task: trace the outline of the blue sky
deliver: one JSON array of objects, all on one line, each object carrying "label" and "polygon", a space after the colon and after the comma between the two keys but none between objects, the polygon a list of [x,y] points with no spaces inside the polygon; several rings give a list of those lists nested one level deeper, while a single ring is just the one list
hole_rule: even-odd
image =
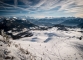
[{"label": "blue sky", "polygon": [[39,18],[48,17],[73,17],[71,16],[76,17],[83,17],[83,0],[0,0],[0,16],[25,16],[23,15],[28,16],[30,16]]}]

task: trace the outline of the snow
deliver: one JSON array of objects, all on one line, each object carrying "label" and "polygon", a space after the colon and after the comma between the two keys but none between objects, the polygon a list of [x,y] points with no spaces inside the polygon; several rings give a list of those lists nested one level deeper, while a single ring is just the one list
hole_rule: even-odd
[{"label": "snow", "polygon": [[[9,48],[7,45],[6,49],[7,49],[12,52],[8,55],[14,56],[15,57],[14,60],[22,60],[20,59],[28,60],[32,60],[30,59],[35,60],[35,59],[38,60],[83,60],[83,39],[81,40],[78,39],[78,37],[83,36],[83,33],[77,31],[82,29],[69,29],[69,31],[65,31],[57,30],[57,28],[53,28],[51,29],[42,31],[38,30],[34,30],[30,31],[34,34],[33,35],[32,37],[28,37],[15,40],[11,40],[12,43],[11,44]],[[27,56],[26,51],[29,51],[29,53]],[[0,38],[2,38],[1,35]],[[1,42],[0,44],[2,44]],[[22,50],[23,48],[23,52]]]},{"label": "snow", "polygon": [[24,18],[21,20],[26,21],[26,19]]}]

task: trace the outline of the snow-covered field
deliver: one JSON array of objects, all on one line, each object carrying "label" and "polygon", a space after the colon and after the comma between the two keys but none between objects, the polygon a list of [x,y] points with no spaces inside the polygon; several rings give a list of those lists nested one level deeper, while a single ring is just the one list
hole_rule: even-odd
[{"label": "snow-covered field", "polygon": [[3,39],[1,35],[0,37],[0,41],[1,39],[0,44],[0,55],[1,59],[0,60],[4,59],[3,60],[9,59],[12,60],[83,60],[83,39],[81,40],[79,40],[79,37],[83,36],[83,33],[77,31],[81,31],[81,29],[69,29],[69,31],[65,31],[57,30],[57,28],[52,28],[52,29],[41,31],[37,30],[31,31],[33,34],[33,36],[32,37],[28,37],[15,40],[11,40],[11,43],[10,44],[6,44],[2,42],[2,38]]}]

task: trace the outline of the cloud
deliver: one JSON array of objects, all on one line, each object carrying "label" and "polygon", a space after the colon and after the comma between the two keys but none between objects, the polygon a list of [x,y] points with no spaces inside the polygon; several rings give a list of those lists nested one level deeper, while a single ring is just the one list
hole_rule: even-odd
[{"label": "cloud", "polygon": [[31,5],[29,4],[33,3],[28,0],[19,0],[22,2],[27,5]]},{"label": "cloud", "polygon": [[[27,13],[30,13],[34,15],[35,14],[39,14],[37,13],[43,12],[40,14],[44,15],[42,14],[48,14],[46,15],[53,13],[57,14],[54,12],[59,12],[57,13],[62,12],[64,13],[62,14],[70,14],[74,13],[74,16],[82,16],[83,15],[82,11],[83,13],[82,9],[83,11],[83,0],[17,0],[19,1],[15,0],[14,0],[15,2],[15,5],[10,5],[11,4],[4,3],[5,0],[2,1],[3,0],[1,0],[4,4],[14,7],[15,7],[16,4],[17,5],[16,8],[19,9],[24,10],[22,11],[27,11]],[[22,2],[24,5],[17,4],[18,2]],[[7,0],[9,1],[11,0]],[[19,5],[20,5],[20,6],[19,7]]]},{"label": "cloud", "polygon": [[75,14],[75,17],[82,17],[83,19],[83,13],[79,13]]}]

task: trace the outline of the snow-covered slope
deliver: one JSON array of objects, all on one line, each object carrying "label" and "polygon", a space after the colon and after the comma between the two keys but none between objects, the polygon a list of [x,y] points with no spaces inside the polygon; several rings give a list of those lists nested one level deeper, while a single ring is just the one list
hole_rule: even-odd
[{"label": "snow-covered slope", "polygon": [[[7,55],[4,53],[5,48],[7,53],[8,52],[9,52],[6,57],[9,56],[10,58],[10,60],[12,59],[15,60],[83,60],[83,39],[81,40],[78,39],[82,36],[83,36],[82,33],[83,35],[83,33],[77,31],[81,31],[81,29],[67,29],[70,31],[65,31],[57,30],[57,28],[53,28],[51,29],[42,31],[36,30],[32,31],[33,35],[32,37],[28,37],[15,40],[9,40],[12,42],[8,44],[5,44],[4,41],[3,43],[1,39],[3,38],[0,39],[1,40],[0,42],[0,53],[2,52],[3,52],[2,54],[5,55],[3,54]],[[0,56],[2,56],[3,58],[1,59],[5,59],[5,58],[0,54]]]}]

